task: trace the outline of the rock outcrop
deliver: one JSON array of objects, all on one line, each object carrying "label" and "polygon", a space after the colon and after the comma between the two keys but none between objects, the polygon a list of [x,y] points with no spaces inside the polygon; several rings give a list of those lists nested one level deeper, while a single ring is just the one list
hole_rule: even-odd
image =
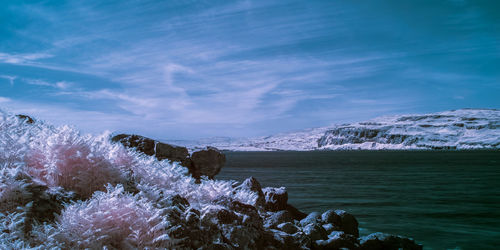
[{"label": "rock outcrop", "polygon": [[190,157],[187,148],[164,143],[139,135],[119,134],[110,138],[114,142],[119,142],[125,146],[125,147],[134,148],[138,151],[150,156],[154,156],[159,160],[167,159],[171,161],[180,162],[181,165],[187,167],[190,173],[194,178],[199,179],[203,176],[206,176],[211,179],[220,172],[226,161],[225,155],[216,148],[210,147],[194,152]]}]

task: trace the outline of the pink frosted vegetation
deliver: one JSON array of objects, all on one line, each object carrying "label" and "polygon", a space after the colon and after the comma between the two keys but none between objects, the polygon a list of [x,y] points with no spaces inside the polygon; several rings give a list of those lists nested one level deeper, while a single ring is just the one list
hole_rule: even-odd
[{"label": "pink frosted vegetation", "polygon": [[111,183],[111,184],[126,183],[126,176],[124,175],[126,164],[130,162],[126,154],[122,153],[111,159],[104,150],[100,150],[99,142],[89,139],[85,140],[74,135],[70,134],[64,133],[52,135],[47,144],[36,143],[27,154],[25,160],[28,174],[37,179],[43,182],[50,187],[55,187],[59,186],[71,191],[75,192],[83,197],[90,197],[95,191],[104,190],[106,184]]},{"label": "pink frosted vegetation", "polygon": [[167,223],[161,209],[156,208],[148,201],[124,192],[123,188],[120,185],[115,188],[108,185],[107,192],[96,192],[91,199],[73,204],[67,207],[61,214],[58,219],[59,226],[54,237],[58,244],[63,243],[65,248],[94,249],[105,247],[119,249],[126,249],[163,248],[170,247],[172,243],[166,231]]}]

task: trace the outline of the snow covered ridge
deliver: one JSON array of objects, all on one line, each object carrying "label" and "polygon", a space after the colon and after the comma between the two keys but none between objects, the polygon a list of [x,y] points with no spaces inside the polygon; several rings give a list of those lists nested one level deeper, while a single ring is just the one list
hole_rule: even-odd
[{"label": "snow covered ridge", "polygon": [[374,249],[389,248],[422,249],[422,246],[407,238],[377,233],[359,238],[358,222],[353,216],[340,209],[306,215],[287,203],[288,195],[285,188],[261,187],[255,178],[249,178],[242,183],[203,178],[198,182],[188,174],[187,169],[167,160],[160,160],[112,142],[108,132],[99,136],[83,135],[69,126],[56,127],[21,116],[14,116],[0,110],[0,249],[312,249]]},{"label": "snow covered ridge", "polygon": [[374,150],[391,149],[395,150],[418,149],[496,149],[500,148],[500,110],[486,109],[461,109],[457,110],[418,115],[403,115],[378,118],[368,121],[307,130],[299,132],[281,134],[272,136],[243,140],[227,143],[222,142],[206,144],[220,149],[238,151],[257,151],[290,150],[304,151],[313,150],[348,150],[353,149]]}]

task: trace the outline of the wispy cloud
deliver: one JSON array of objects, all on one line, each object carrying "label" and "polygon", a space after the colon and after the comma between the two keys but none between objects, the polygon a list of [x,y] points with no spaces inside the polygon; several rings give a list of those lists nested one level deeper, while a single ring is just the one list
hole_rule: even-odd
[{"label": "wispy cloud", "polygon": [[11,101],[11,99],[6,97],[1,97],[0,95],[0,103],[6,103]]},{"label": "wispy cloud", "polygon": [[0,75],[0,79],[1,78],[8,80],[8,81],[12,87],[14,84],[14,82],[17,78],[17,76],[5,75]]},{"label": "wispy cloud", "polygon": [[5,63],[14,64],[18,64],[22,65],[29,64],[33,63],[40,59],[48,58],[52,57],[52,55],[43,53],[39,53],[21,54],[12,54],[4,53],[0,52],[0,62]]},{"label": "wispy cloud", "polygon": [[54,88],[58,89],[65,90],[73,86],[73,83],[65,81],[49,82],[44,80],[38,79],[22,78],[22,80],[28,84],[32,85],[43,86]]}]

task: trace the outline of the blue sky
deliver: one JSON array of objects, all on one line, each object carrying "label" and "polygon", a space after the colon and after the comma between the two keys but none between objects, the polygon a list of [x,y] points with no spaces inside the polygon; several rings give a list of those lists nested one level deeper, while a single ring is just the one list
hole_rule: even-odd
[{"label": "blue sky", "polygon": [[433,112],[467,107],[500,109],[500,2],[494,1],[250,1],[136,1],[2,1],[0,11],[0,107],[12,112],[26,113],[55,124],[73,124],[85,132],[97,133],[105,130],[136,133],[160,139],[190,139],[215,136],[257,136],[372,118],[381,115]]}]

